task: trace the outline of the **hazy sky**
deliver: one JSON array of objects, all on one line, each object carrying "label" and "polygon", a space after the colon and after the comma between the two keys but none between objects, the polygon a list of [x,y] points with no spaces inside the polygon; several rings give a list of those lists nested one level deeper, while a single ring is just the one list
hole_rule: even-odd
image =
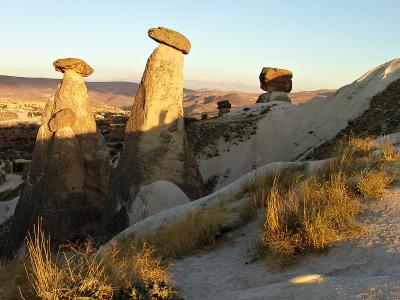
[{"label": "hazy sky", "polygon": [[261,91],[258,87],[258,75],[263,66],[288,68],[294,72],[294,91],[324,88],[337,88],[354,80],[373,67],[400,56],[400,0],[298,0],[288,1],[214,0],[210,1],[168,0],[137,1],[133,0],[71,0],[67,1],[43,0],[30,1],[0,0],[0,74],[36,77],[60,77],[52,68],[52,63],[56,58],[69,57],[82,58],[95,68],[95,73],[88,79],[106,81],[112,80],[139,81],[148,57],[158,44],[147,36],[147,30],[151,27],[163,26],[177,30],[187,36],[192,44],[192,52],[185,57],[185,70],[186,86],[190,88],[214,88],[251,91]]}]

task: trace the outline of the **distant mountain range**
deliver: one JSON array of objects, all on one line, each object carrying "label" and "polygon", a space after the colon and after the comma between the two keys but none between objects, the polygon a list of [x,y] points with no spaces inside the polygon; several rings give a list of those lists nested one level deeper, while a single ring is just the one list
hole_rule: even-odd
[{"label": "distant mountain range", "polygon": [[[46,100],[53,95],[56,88],[60,81],[59,79],[19,77],[0,75],[0,97],[16,100],[22,99],[27,100]],[[215,112],[216,108],[216,102],[223,100],[229,100],[234,107],[250,104],[255,102],[260,93],[249,93],[203,89],[199,90],[184,89],[184,102],[185,112],[191,114],[198,114],[204,112]],[[132,82],[112,81],[110,82],[86,82],[88,89],[90,98],[93,103],[105,103],[112,106],[122,107],[131,106],[139,84]],[[291,93],[292,103],[297,104],[305,102],[316,96],[325,96],[331,94],[335,90],[319,90],[313,91]]]}]

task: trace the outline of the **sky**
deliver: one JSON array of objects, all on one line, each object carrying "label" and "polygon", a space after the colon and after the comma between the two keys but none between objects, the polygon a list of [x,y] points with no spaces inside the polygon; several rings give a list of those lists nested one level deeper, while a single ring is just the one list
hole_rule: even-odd
[{"label": "sky", "polygon": [[65,1],[43,0],[30,1],[10,0],[0,0],[0,75],[60,78],[61,74],[54,71],[51,63],[58,58],[71,57],[82,58],[96,70],[87,80],[94,81],[130,81],[139,82],[145,67],[147,59],[158,44],[147,36],[148,28],[162,26],[179,31],[191,41],[192,50],[185,58],[184,74],[186,88],[203,88],[260,92],[258,76],[263,66],[285,68],[293,71],[293,91],[337,88],[353,81],[374,67],[400,56],[399,19],[400,5],[399,0],[243,0],[204,0],[200,1],[166,0],[139,1],[135,0],[71,0]]}]

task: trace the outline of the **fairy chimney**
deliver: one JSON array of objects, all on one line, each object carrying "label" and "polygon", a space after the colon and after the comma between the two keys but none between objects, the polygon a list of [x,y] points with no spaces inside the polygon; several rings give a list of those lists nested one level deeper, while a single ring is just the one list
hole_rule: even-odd
[{"label": "fairy chimney", "polygon": [[[139,87],[135,97],[135,101],[125,131],[124,146],[119,163],[113,176],[110,195],[107,200],[107,208],[105,212],[105,223],[107,230],[119,231],[128,225],[127,216],[132,207],[132,203],[141,187],[160,180],[169,181],[179,186],[189,197],[194,198],[200,195],[202,187],[202,181],[196,164],[187,145],[184,126],[183,111],[183,54],[188,54],[191,47],[189,40],[180,33],[163,27],[151,28],[148,32],[149,37],[160,43],[149,58]],[[164,199],[159,199],[161,204]]]},{"label": "fairy chimney", "polygon": [[6,254],[10,256],[17,250],[22,243],[27,233],[37,221],[38,217],[42,218],[44,231],[51,236],[54,246],[66,240],[72,240],[93,234],[100,223],[108,188],[109,176],[108,153],[104,139],[97,130],[94,116],[83,77],[90,75],[94,71],[87,63],[82,60],[74,58],[56,60],[53,64],[56,70],[64,73],[63,78],[56,91],[55,96],[48,101],[44,110],[42,118],[42,123],[38,132],[32,162],[21,199],[17,205],[6,248]]}]

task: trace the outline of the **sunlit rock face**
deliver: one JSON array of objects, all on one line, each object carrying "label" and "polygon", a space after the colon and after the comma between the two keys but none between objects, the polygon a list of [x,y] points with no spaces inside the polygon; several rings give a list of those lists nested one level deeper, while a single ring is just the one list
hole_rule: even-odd
[{"label": "sunlit rock face", "polygon": [[54,63],[55,69],[64,73],[64,77],[57,89],[54,99],[49,100],[43,112],[42,124],[38,132],[30,170],[26,182],[22,197],[17,206],[6,249],[7,254],[11,255],[21,244],[27,233],[37,221],[39,217],[42,218],[43,228],[50,235],[55,245],[65,241],[92,235],[100,224],[105,201],[108,191],[109,177],[108,152],[102,135],[97,131],[94,115],[91,108],[86,87],[81,74],[85,71],[86,77],[91,68],[82,60],[74,61],[75,66],[67,63],[63,64],[63,68],[57,67],[57,63],[62,64],[64,60],[59,60]]},{"label": "sunlit rock face", "polygon": [[259,96],[256,103],[264,103],[276,101],[291,102],[290,98],[287,93],[289,93],[292,89],[292,81],[293,73],[289,70],[270,67],[264,67],[261,72],[259,76],[260,84],[260,88],[267,92]]},{"label": "sunlit rock face", "polygon": [[108,199],[105,220],[106,228],[117,231],[123,229],[128,223],[127,213],[130,209],[135,198],[141,186],[148,185],[159,180],[167,180],[179,186],[189,197],[194,198],[200,195],[201,191],[202,181],[194,161],[186,144],[183,115],[183,53],[176,44],[174,48],[165,43],[169,41],[175,41],[178,36],[174,31],[174,39],[168,39],[165,35],[169,33],[164,30],[163,43],[156,48],[149,58],[137,93],[130,117],[126,125],[124,145],[120,161],[113,177],[111,193]]}]

